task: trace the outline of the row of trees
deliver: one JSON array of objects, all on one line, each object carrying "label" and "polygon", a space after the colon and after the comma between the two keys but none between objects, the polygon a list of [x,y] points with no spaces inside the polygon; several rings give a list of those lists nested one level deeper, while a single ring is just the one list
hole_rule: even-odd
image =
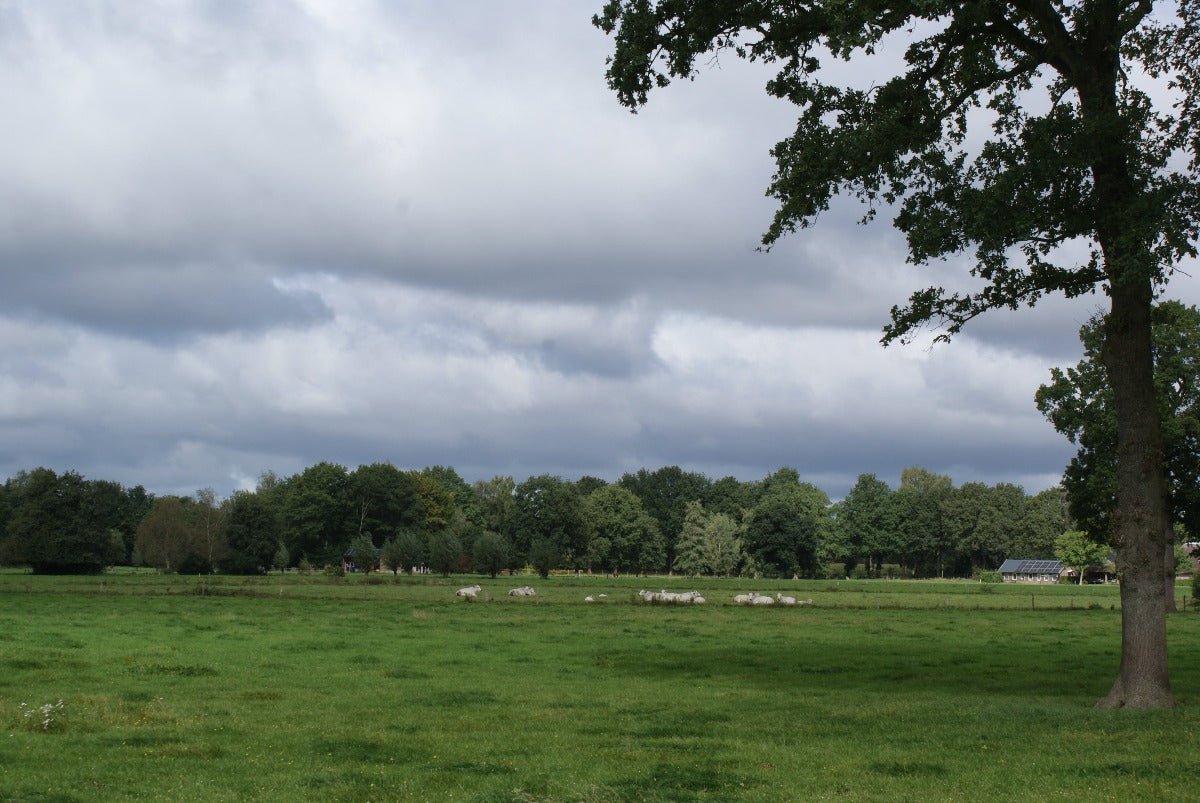
[{"label": "row of trees", "polygon": [[380,462],[352,469],[321,462],[285,479],[267,471],[254,491],[241,491],[222,501],[209,488],[191,496],[150,496],[139,486],[133,489],[40,468],[19,474],[0,487],[0,560],[33,566],[36,571],[92,571],[117,562],[156,566],[163,571],[253,573],[299,565],[335,565],[353,551],[359,566],[381,552],[385,565],[402,569],[424,564],[442,572],[478,570],[490,573],[531,564],[543,573],[558,568],[617,573],[821,575],[834,564],[847,573],[862,565],[869,576],[878,576],[884,564],[897,564],[914,576],[964,575],[979,567],[994,567],[1006,556],[1051,557],[1055,537],[1071,528],[1064,494],[1055,488],[1030,497],[1016,485],[953,484],[951,478],[918,468],[906,469],[896,490],[869,473],[861,476],[846,498],[836,503],[788,467],[757,481],[715,480],[674,466],[626,474],[613,484],[591,476],[572,481],[544,474],[519,482],[505,475],[468,484],[451,468],[436,466],[413,472]]}]

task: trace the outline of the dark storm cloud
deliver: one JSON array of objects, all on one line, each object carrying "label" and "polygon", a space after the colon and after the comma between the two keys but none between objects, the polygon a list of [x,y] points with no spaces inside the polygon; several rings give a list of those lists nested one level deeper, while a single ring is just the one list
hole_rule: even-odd
[{"label": "dark storm cloud", "polygon": [[768,150],[795,125],[795,109],[762,93],[771,67],[726,60],[660,93],[636,117],[621,109],[601,77],[610,42],[589,25],[593,0],[532,0],[514,11],[500,3],[122,2],[0,4],[0,101],[6,112],[0,183],[0,475],[43,462],[167,491],[243,487],[268,467],[286,475],[320,460],[454,465],[469,479],[500,473],[618,476],[624,471],[670,464],[752,480],[786,464],[839,497],[862,471],[892,480],[913,463],[963,479],[1053,481],[1070,451],[1033,410],[1032,393],[1051,365],[1077,360],[1076,331],[1102,297],[982,317],[949,346],[881,349],[876,342],[890,309],[921,287],[971,288],[968,261],[905,265],[905,244],[886,219],[862,228],[858,204],[838,200],[810,229],[756,252],[775,205],[762,195],[774,168]]}]

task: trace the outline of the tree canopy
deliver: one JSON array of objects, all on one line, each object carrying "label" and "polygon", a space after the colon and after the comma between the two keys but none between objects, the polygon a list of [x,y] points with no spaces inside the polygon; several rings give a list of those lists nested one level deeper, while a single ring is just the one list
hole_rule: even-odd
[{"label": "tree canopy", "polygon": [[[887,208],[907,240],[909,261],[919,263],[968,255],[972,280],[959,288],[927,287],[894,308],[882,341],[907,341],[931,325],[945,341],[986,310],[1032,305],[1050,292],[1072,297],[1102,289],[1110,297],[1103,356],[1118,423],[1116,562],[1122,577],[1122,657],[1117,679],[1102,705],[1153,708],[1174,705],[1167,675],[1164,573],[1166,482],[1152,377],[1149,320],[1152,297],[1182,259],[1195,256],[1200,213],[1200,1],[1180,0],[1176,14],[1155,13],[1154,0],[1097,0],[1081,3],[1024,0],[976,3],[851,0],[609,0],[592,22],[615,39],[606,78],[622,103],[636,110],[653,88],[696,76],[698,58],[725,53],[778,65],[766,91],[798,107],[797,128],[771,151],[777,164],[767,192],[779,202],[763,245],[811,225],[839,194],[865,203],[864,222]],[[1174,94],[1150,94],[1141,76],[1164,81]],[[853,60],[856,70],[827,70],[830,62]],[[903,67],[889,60],[903,44]]]},{"label": "tree canopy", "polygon": [[[1106,540],[1110,538],[1116,491],[1116,423],[1111,389],[1107,385],[1101,360],[1103,341],[1103,319],[1096,315],[1079,329],[1084,349],[1084,357],[1074,368],[1051,370],[1051,381],[1037,389],[1036,406],[1059,431],[1080,447],[1063,474],[1063,482],[1073,517],[1081,528]],[[1156,304],[1152,313],[1155,374],[1159,418],[1162,422],[1172,518],[1189,532],[1200,535],[1200,309],[1171,300]]]}]

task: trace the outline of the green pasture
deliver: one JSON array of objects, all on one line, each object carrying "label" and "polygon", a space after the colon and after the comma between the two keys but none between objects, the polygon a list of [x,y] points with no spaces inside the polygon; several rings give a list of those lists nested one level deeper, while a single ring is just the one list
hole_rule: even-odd
[{"label": "green pasture", "polygon": [[[1183,707],[1166,713],[1098,712],[1090,708],[1115,674],[1119,644],[1118,596],[1115,587],[991,586],[960,582],[745,581],[583,577],[497,579],[286,576],[208,579],[139,573],[59,578],[0,572],[0,800],[477,800],[484,801],[755,800],[1200,799],[1195,763],[1200,743],[1200,617],[1190,612],[1169,617],[1173,684]],[[703,607],[650,607],[633,601],[639,587],[698,588],[710,601]],[[813,598],[812,607],[757,609],[732,606],[731,595],[752,590]],[[469,604],[453,597],[455,587],[481,583],[491,600]],[[528,583],[539,589],[537,598],[508,598],[506,589]],[[40,706],[63,704],[43,718]]]}]

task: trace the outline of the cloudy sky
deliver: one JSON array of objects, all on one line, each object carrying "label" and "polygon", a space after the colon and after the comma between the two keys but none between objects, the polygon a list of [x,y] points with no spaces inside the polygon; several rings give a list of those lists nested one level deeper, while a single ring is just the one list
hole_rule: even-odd
[{"label": "cloudy sky", "polygon": [[[855,206],[843,203],[766,255],[754,250],[774,207],[762,194],[773,168],[767,149],[790,132],[794,110],[762,92],[768,71],[728,59],[655,96],[637,116],[621,108],[602,80],[609,41],[588,22],[601,1],[165,0],[141,3],[0,0],[0,402],[0,478],[39,464],[168,492],[245,487],[267,468],[286,475],[319,461],[454,465],[468,481],[500,474],[617,477],[625,471],[669,465],[752,480],[786,464],[838,497],[865,471],[894,482],[903,466],[921,465],[963,480],[1015,481],[1034,492],[1055,483],[1072,450],[1038,415],[1031,398],[1051,367],[1078,360],[1076,330],[1104,299],[1054,300],[1033,311],[991,314],[947,346],[878,346],[889,308],[923,285],[959,282],[963,265],[906,266],[902,240],[883,222],[862,229]],[[1200,303],[1197,280],[1180,277],[1168,295]]]}]

